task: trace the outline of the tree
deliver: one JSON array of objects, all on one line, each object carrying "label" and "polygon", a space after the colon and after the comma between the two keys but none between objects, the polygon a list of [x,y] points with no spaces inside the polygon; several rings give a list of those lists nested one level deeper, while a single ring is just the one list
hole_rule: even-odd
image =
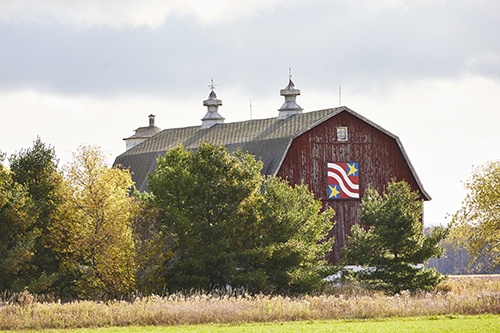
[{"label": "tree", "polygon": [[56,217],[56,212],[62,201],[62,175],[58,169],[58,163],[54,148],[43,143],[38,137],[31,148],[21,150],[9,158],[11,174],[13,181],[23,186],[26,190],[33,203],[33,213],[36,219],[32,226],[25,231],[38,235],[34,241],[32,264],[30,271],[24,273],[23,278],[27,287],[33,292],[39,293],[53,291],[54,285],[58,279],[59,263],[54,252],[51,247],[52,241],[47,231]]},{"label": "tree", "polygon": [[118,297],[135,290],[135,253],[132,232],[132,222],[136,209],[135,201],[129,194],[133,183],[128,171],[107,167],[103,153],[98,147],[84,146],[79,148],[72,162],[66,170],[67,190],[59,224],[52,227],[51,231],[55,236],[55,247],[62,262],[62,273],[69,281],[73,281],[71,287],[73,293],[81,297],[89,298],[101,296]]},{"label": "tree", "polygon": [[167,275],[176,262],[176,256],[173,250],[175,242],[175,238],[170,231],[162,226],[159,207],[156,205],[154,196],[145,192],[143,193],[135,191],[134,196],[139,210],[133,222],[133,231],[136,253],[137,251],[137,288],[142,292],[148,294],[156,293],[160,294],[164,292],[167,284]]},{"label": "tree", "polygon": [[334,238],[324,239],[332,227],[334,212],[331,208],[321,213],[322,203],[314,198],[314,194],[304,185],[290,186],[286,181],[276,177],[268,177],[263,183],[261,192],[258,192],[253,201],[248,201],[250,215],[246,218],[249,223],[243,245],[244,250],[241,254],[238,273],[234,280],[236,284],[254,292],[279,293],[302,293],[316,291],[324,284],[324,278],[332,273],[333,267],[326,261],[326,254],[331,250]]},{"label": "tree", "polygon": [[27,282],[25,278],[32,270],[32,264],[35,251],[35,242],[39,238],[41,231],[35,227],[36,216],[33,213],[33,203],[26,190],[23,186],[13,181],[11,173],[4,167],[3,163],[5,155],[0,152],[0,274],[0,290],[9,290],[20,291],[25,287]]},{"label": "tree", "polygon": [[234,275],[237,266],[235,250],[241,248],[241,205],[251,194],[259,189],[262,179],[260,172],[262,165],[250,156],[239,152],[230,155],[225,147],[206,143],[202,143],[196,152],[189,151],[180,146],[169,150],[166,155],[158,159],[156,171],[148,178],[148,186],[154,195],[161,213],[162,231],[163,235],[171,235],[175,236],[173,251],[177,259],[173,266],[170,260],[162,265],[171,267],[168,276],[168,289],[203,289],[224,288],[229,282],[229,276]]},{"label": "tree", "polygon": [[462,274],[477,274],[500,273],[500,267],[492,271],[488,264],[487,258],[481,257],[473,261],[465,245],[467,243],[464,237],[464,232],[463,228],[473,228],[470,226],[461,226],[459,227],[451,225],[449,228],[450,231],[449,236],[440,243],[444,250],[444,255],[440,258],[434,258],[429,260],[428,267],[435,267],[440,273],[445,274],[461,275]]},{"label": "tree", "polygon": [[356,278],[366,283],[369,288],[380,289],[395,293],[405,290],[431,290],[442,280],[442,276],[434,269],[417,268],[417,265],[422,264],[431,257],[439,257],[443,252],[438,243],[447,236],[447,229],[438,226],[429,234],[425,236],[423,232],[423,225],[421,221],[422,203],[416,192],[412,192],[410,186],[405,182],[397,182],[393,180],[388,184],[387,191],[382,195],[372,188],[367,189],[362,200],[361,215],[361,221],[368,226],[368,231],[356,225],[351,230],[351,235],[348,239],[343,261],[365,267],[359,273],[355,274]]},{"label": "tree", "polygon": [[148,183],[160,211],[161,232],[171,245],[170,256],[164,260],[162,267],[166,278],[164,287],[171,290],[224,288],[228,285],[235,287],[244,287],[252,291],[296,291],[309,290],[318,286],[325,272],[325,257],[327,249],[331,248],[331,242],[319,243],[331,227],[332,212],[319,214],[321,205],[304,186],[290,187],[286,182],[273,178],[265,180],[260,172],[263,165],[251,156],[240,151],[230,154],[226,147],[203,142],[195,152],[186,150],[181,146],[172,149],[158,159],[155,173],[149,177]]},{"label": "tree", "polygon": [[465,187],[468,192],[462,204],[462,208],[453,215],[452,222],[457,227],[457,231],[461,234],[460,237],[468,250],[474,262],[482,261],[486,264],[486,268],[492,271],[500,267],[500,165],[500,161],[487,163],[475,169],[470,179],[465,183]]}]

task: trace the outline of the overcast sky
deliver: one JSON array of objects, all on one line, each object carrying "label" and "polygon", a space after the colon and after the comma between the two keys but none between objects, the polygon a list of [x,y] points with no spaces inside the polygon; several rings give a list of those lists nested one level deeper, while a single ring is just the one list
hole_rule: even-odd
[{"label": "overcast sky", "polygon": [[108,154],[110,164],[125,148],[124,138],[130,136],[137,127],[148,125],[148,114],[156,114],[156,126],[164,128],[200,125],[206,109],[201,102],[208,97],[210,80],[215,81],[217,97],[223,101],[220,112],[228,122],[275,117],[284,100],[278,92],[287,85],[290,67],[296,87],[302,91],[297,101],[305,112],[345,105],[399,136],[425,188],[434,199],[425,205],[425,224],[430,225],[447,223],[446,215],[458,209],[465,193],[462,183],[470,176],[474,167],[499,158],[500,146],[500,1],[496,0],[172,0],[96,0],[76,1],[54,0],[0,0],[0,150],[10,155],[21,149],[30,147],[37,136],[54,147],[62,165],[71,160],[71,154],[82,144],[99,145]]}]

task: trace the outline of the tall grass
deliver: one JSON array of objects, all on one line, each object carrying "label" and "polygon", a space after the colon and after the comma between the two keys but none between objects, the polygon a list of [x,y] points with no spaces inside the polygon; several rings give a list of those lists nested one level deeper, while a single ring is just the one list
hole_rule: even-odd
[{"label": "tall grass", "polygon": [[0,329],[50,329],[139,325],[166,325],[220,323],[243,324],[241,323],[310,320],[383,318],[388,317],[428,316],[454,314],[470,315],[475,314],[500,314],[500,279],[475,279],[459,278],[449,280],[440,286],[436,292],[411,294],[406,292],[391,296],[364,290],[339,288],[326,295],[293,297],[238,294],[209,294],[195,293],[190,295],[176,294],[162,297],[158,296],[141,297],[130,301],[110,301],[106,302],[78,301],[67,303],[39,301],[37,297],[26,292],[9,297],[5,295],[0,304]]}]

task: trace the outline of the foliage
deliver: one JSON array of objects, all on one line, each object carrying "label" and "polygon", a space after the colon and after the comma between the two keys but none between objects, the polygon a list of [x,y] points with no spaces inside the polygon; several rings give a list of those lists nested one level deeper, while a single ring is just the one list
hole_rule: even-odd
[{"label": "foliage", "polygon": [[138,211],[133,222],[133,230],[134,240],[137,258],[137,288],[143,293],[149,294],[156,293],[164,294],[167,283],[167,274],[175,263],[176,259],[173,249],[175,242],[174,236],[162,227],[160,216],[160,211],[155,202],[155,197],[148,193],[135,192],[134,197],[138,204]]},{"label": "foliage", "polygon": [[[455,235],[454,228],[450,228],[450,232],[449,236],[441,241],[440,244],[444,251],[442,257],[429,259],[428,263],[428,267],[433,267],[441,273],[444,274],[479,274],[484,273],[477,267],[470,267],[468,263],[470,259],[468,252]],[[423,232],[431,232],[433,228],[429,228]]]},{"label": "foliage", "polygon": [[285,181],[276,177],[269,177],[264,181],[262,188],[249,208],[251,225],[245,234],[244,249],[239,261],[239,270],[234,282],[253,292],[293,293],[310,292],[319,289],[323,283],[323,278],[330,274],[332,267],[326,262],[326,254],[332,247],[333,239],[323,240],[332,226],[332,220],[334,213],[332,209],[320,213],[322,206],[320,201],[314,199],[314,195],[310,192],[306,186],[296,186],[292,187]]},{"label": "foliage", "polygon": [[431,290],[442,280],[442,276],[434,269],[421,269],[416,266],[423,263],[430,258],[440,256],[442,252],[439,242],[447,236],[447,230],[438,226],[429,235],[424,235],[421,219],[422,205],[417,193],[411,191],[410,186],[405,182],[397,182],[393,180],[388,185],[386,193],[382,195],[372,188],[367,189],[362,200],[361,219],[369,229],[365,230],[359,226],[354,226],[351,230],[352,234],[348,239],[344,261],[362,266],[366,269],[356,273],[356,277],[364,282],[371,288],[380,289],[396,293],[405,290]]},{"label": "foliage", "polygon": [[149,184],[154,193],[131,193],[132,181],[128,171],[107,167],[102,153],[97,147],[80,147],[64,173],[59,171],[54,149],[46,145],[38,138],[31,148],[20,151],[10,158],[11,170],[0,167],[0,289],[51,294],[64,299],[81,298],[118,298],[137,289],[146,294],[191,288],[212,290],[230,285],[245,288],[254,292],[307,292],[319,289],[330,267],[325,260],[325,254],[331,247],[331,242],[323,239],[331,227],[332,210],[320,214],[321,205],[305,186],[290,187],[285,181],[272,177],[265,180],[260,172],[262,163],[239,151],[230,154],[225,147],[203,143],[195,153],[179,147],[171,150],[159,162],[156,174],[151,177]]},{"label": "foliage", "polygon": [[34,142],[32,147],[27,149],[23,149],[10,157],[9,162],[11,172],[15,181],[25,186],[35,202],[42,218],[46,218],[54,210],[54,206],[57,206],[59,200],[57,190],[62,180],[62,176],[58,171],[58,162],[54,148],[43,143],[39,137]]},{"label": "foliage", "polygon": [[475,169],[470,179],[465,183],[465,187],[468,191],[462,204],[462,208],[453,215],[452,223],[457,227],[457,237],[462,240],[471,255],[474,262],[485,262],[486,268],[492,271],[500,266],[500,161],[488,163]]},{"label": "foliage", "polygon": [[440,245],[444,250],[444,255],[440,258],[432,258],[429,260],[428,267],[435,267],[440,273],[457,275],[464,274],[479,274],[500,273],[500,266],[493,270],[489,265],[484,255],[474,260],[473,261],[466,247],[466,243],[463,230],[465,228],[473,228],[470,226],[463,226],[457,227],[453,225],[449,227],[450,232],[449,236],[441,241]]},{"label": "foliage", "polygon": [[224,288],[228,285],[241,286],[256,291],[285,291],[309,290],[318,285],[324,264],[323,258],[328,244],[318,244],[332,223],[328,222],[332,212],[319,215],[320,203],[316,202],[305,186],[293,188],[275,178],[264,181],[260,171],[263,165],[250,155],[237,151],[231,155],[225,147],[203,142],[195,152],[179,147],[169,150],[164,157],[159,158],[155,174],[150,176],[148,183],[158,205],[161,217],[161,234],[165,237],[166,243],[173,244],[172,251],[164,260],[162,267],[165,278],[163,287],[172,290],[204,289],[209,290]]},{"label": "foliage", "polygon": [[243,201],[260,187],[261,179],[259,172],[261,165],[250,156],[240,153],[230,155],[225,147],[206,143],[201,145],[196,152],[191,152],[179,146],[168,151],[165,156],[159,158],[155,173],[149,178],[148,185],[157,200],[162,216],[162,234],[175,236],[173,251],[178,259],[176,263],[167,262],[163,265],[172,267],[168,274],[169,289],[211,289],[224,287],[230,282],[228,278],[236,272],[237,264],[236,252],[241,248],[241,236],[244,232],[240,207]]},{"label": "foliage", "polygon": [[74,159],[66,171],[67,185],[65,196],[65,201],[60,210],[61,217],[58,224],[51,228],[54,238],[55,248],[62,262],[62,273],[73,283],[70,287],[78,296],[89,298],[105,295],[105,296],[118,297],[135,289],[135,256],[131,225],[136,209],[135,201],[129,195],[130,188],[133,184],[129,171],[106,167],[105,158],[98,147],[82,146],[74,155]]},{"label": "foliage", "polygon": [[2,164],[5,155],[0,154],[0,273],[0,290],[10,289],[20,291],[24,286],[25,280],[23,277],[28,276],[32,271],[32,265],[35,252],[35,243],[42,232],[35,225],[36,217],[33,213],[33,203],[26,190],[23,186],[15,182],[12,178],[12,174]]},{"label": "foliage", "polygon": [[22,289],[27,285],[32,292],[48,292],[54,290],[54,285],[58,278],[59,263],[51,247],[52,240],[47,231],[56,218],[56,212],[62,201],[61,191],[62,183],[62,176],[58,169],[58,163],[54,148],[43,143],[38,137],[31,148],[21,150],[9,158],[11,174],[13,181],[23,186],[33,204],[32,214],[35,219],[34,223],[24,231],[30,234],[33,242],[33,255],[30,269],[23,274],[21,284],[17,287]]}]

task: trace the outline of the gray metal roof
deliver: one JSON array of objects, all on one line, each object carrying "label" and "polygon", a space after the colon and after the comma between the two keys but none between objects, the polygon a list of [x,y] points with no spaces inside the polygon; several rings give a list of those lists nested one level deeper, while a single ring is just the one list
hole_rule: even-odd
[{"label": "gray metal roof", "polygon": [[346,107],[333,108],[298,114],[285,119],[274,118],[251,120],[241,122],[218,124],[204,130],[200,126],[166,129],[132,148],[117,157],[114,164],[129,168],[133,171],[132,176],[138,190],[143,191],[147,188],[147,175],[156,168],[156,160],[159,155],[163,155],[169,149],[181,145],[187,149],[195,149],[203,142],[211,142],[224,145],[231,151],[239,149],[254,156],[263,162],[262,174],[273,175],[277,173],[293,139],[341,112],[346,111],[382,131],[396,140],[408,164],[424,195],[430,199],[423,187],[398,137],[389,132],[367,119]]}]

